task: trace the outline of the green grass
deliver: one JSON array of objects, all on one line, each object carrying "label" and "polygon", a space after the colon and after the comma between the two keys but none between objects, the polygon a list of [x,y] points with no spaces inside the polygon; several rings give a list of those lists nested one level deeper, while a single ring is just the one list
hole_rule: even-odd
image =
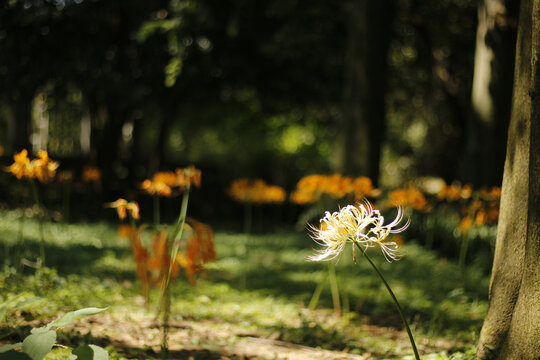
[{"label": "green grass", "polygon": [[[173,315],[176,320],[203,321],[212,320],[229,323],[241,332],[277,337],[281,340],[312,346],[358,353],[369,352],[381,358],[411,353],[407,340],[396,338],[394,330],[382,331],[375,337],[366,324],[402,330],[401,321],[387,292],[365,260],[359,256],[357,265],[353,263],[351,254],[344,254],[336,265],[340,289],[348,300],[350,312],[338,317],[331,314],[332,303],[329,286],[322,293],[317,312],[306,309],[315,288],[327,270],[326,264],[305,261],[314,245],[305,232],[288,232],[249,236],[247,256],[243,248],[246,237],[241,234],[218,231],[215,236],[218,258],[193,288],[184,281],[177,281],[172,289]],[[32,320],[47,320],[59,313],[91,306],[99,307],[112,306],[108,312],[120,321],[152,318],[154,314],[140,305],[140,296],[128,242],[117,237],[115,225],[103,223],[87,224],[69,224],[46,222],[45,227],[47,268],[37,270],[19,265],[22,258],[35,260],[39,253],[38,221],[18,211],[0,211],[0,260],[3,270],[0,274],[0,304],[18,296],[24,299],[40,298],[18,309],[8,309],[7,318],[0,331],[0,342],[18,341],[29,328],[25,325]],[[427,349],[435,349],[428,359],[449,359],[452,352],[452,359],[470,359],[486,311],[489,278],[479,269],[471,267],[462,270],[453,262],[446,261],[414,244],[405,244],[406,255],[398,262],[388,263],[374,250],[373,257],[395,292],[412,326],[417,341]],[[65,333],[66,345],[75,345],[83,340],[80,335]],[[105,337],[95,340],[98,345],[107,347],[109,338],[114,336],[114,328]],[[436,339],[451,343],[446,352],[437,351]],[[110,348],[113,358],[119,358],[123,353],[121,349]],[[155,305],[158,294],[155,289],[151,295]]]}]

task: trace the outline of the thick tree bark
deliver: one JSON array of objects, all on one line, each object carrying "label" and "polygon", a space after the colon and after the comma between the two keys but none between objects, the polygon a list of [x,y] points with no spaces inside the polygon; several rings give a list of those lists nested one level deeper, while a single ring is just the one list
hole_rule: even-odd
[{"label": "thick tree bark", "polygon": [[507,132],[510,117],[516,41],[519,0],[484,0],[479,2],[478,9],[478,21],[473,83],[471,101],[471,113],[467,126],[466,160],[461,170],[463,172],[462,179],[475,185],[500,185],[503,173],[505,154],[505,148]]},{"label": "thick tree bark", "polygon": [[540,0],[522,0],[518,33],[512,114],[508,134],[508,142],[504,173],[498,233],[490,289],[490,299],[489,310],[480,337],[476,359],[540,359],[540,268],[538,264],[540,257],[540,66]]},{"label": "thick tree bark", "polygon": [[389,0],[372,2],[357,1],[349,3],[349,36],[345,61],[345,78],[343,98],[343,120],[339,154],[338,167],[341,173],[356,176],[362,175],[370,177],[377,184],[379,173],[379,166],[381,155],[381,145],[384,137],[386,126],[386,114],[385,97],[386,93],[387,55],[390,38],[392,11]]}]

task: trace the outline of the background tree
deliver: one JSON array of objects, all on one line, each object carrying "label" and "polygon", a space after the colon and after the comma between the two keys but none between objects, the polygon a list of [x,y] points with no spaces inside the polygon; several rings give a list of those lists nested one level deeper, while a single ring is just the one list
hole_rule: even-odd
[{"label": "background tree", "polygon": [[378,182],[382,145],[386,130],[386,98],[388,58],[387,57],[392,26],[393,9],[391,1],[365,2],[367,3],[353,1],[346,5],[348,16],[348,36],[344,66],[345,70],[344,83],[341,134],[340,140],[341,144],[338,162],[340,172],[349,175],[357,176],[361,175],[370,177],[376,183]]},{"label": "background tree", "polygon": [[472,112],[466,127],[466,144],[462,179],[477,186],[486,185],[497,185],[501,183],[504,164],[505,149],[498,144],[505,143],[510,116],[512,93],[512,84],[514,72],[515,46],[517,30],[517,20],[519,8],[519,0],[485,0],[478,3],[478,22],[471,102]]},{"label": "background tree", "polygon": [[512,114],[509,129],[497,239],[490,288],[490,304],[488,313],[483,326],[477,352],[477,359],[538,359],[540,355],[540,277],[538,262],[540,256],[540,62],[540,0],[523,0],[521,4],[517,41],[516,60]]}]

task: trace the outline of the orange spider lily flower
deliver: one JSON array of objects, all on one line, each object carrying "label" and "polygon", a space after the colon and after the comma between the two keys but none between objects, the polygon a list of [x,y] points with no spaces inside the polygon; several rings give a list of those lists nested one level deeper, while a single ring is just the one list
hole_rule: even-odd
[{"label": "orange spider lily flower", "polygon": [[50,159],[47,152],[44,150],[40,150],[38,153],[38,158],[31,161],[31,163],[34,170],[34,175],[39,181],[44,183],[48,182],[53,179],[56,173],[59,163]]},{"label": "orange spider lily flower", "polygon": [[71,170],[62,170],[64,171],[60,171],[57,175],[57,179],[59,182],[66,183],[72,182],[74,177],[74,172]]},{"label": "orange spider lily flower", "polygon": [[343,198],[348,195],[354,196],[355,200],[359,201],[367,196],[374,197],[378,196],[380,192],[374,187],[370,179],[362,176],[355,178],[334,174],[329,176],[325,175],[313,174],[301,178],[297,184],[296,189],[291,195],[290,200],[299,204],[313,203],[319,200],[323,194],[325,194],[337,199]]},{"label": "orange spider lily flower", "polygon": [[9,166],[6,170],[11,173],[19,179],[24,178],[34,178],[34,170],[28,157],[28,150],[24,149],[18,153],[14,154],[14,163]]},{"label": "orange spider lily flower", "polygon": [[101,178],[101,172],[97,167],[91,166],[85,166],[83,170],[82,177],[83,181],[86,182],[99,182]]},{"label": "orange spider lily flower", "polygon": [[464,235],[473,224],[473,219],[469,216],[465,216],[461,221],[459,225],[459,229],[463,235]]},{"label": "orange spider lily flower", "polygon": [[50,159],[47,152],[41,149],[38,153],[38,158],[31,161],[28,157],[28,151],[24,148],[22,151],[14,155],[14,162],[7,170],[17,177],[18,179],[25,178],[35,178],[39,181],[44,183],[49,181],[55,176],[59,163]]},{"label": "orange spider lily flower", "polygon": [[193,234],[190,237],[186,246],[185,255],[181,254],[177,257],[177,261],[181,266],[185,268],[186,276],[192,286],[195,282],[195,274],[204,270],[204,265],[209,262],[214,261],[216,257],[215,249],[213,241],[213,231],[211,227],[192,218],[188,218],[186,219]]},{"label": "orange spider lily flower", "polygon": [[413,209],[419,211],[423,211],[428,204],[426,199],[420,190],[413,187],[409,187],[402,189],[397,189],[389,193],[389,206],[409,206]]},{"label": "orange spider lily flower", "polygon": [[175,279],[179,271],[179,267],[176,261],[171,264],[169,244],[166,230],[162,228],[162,230],[154,234],[151,246],[153,250],[153,254],[148,263],[148,270],[154,270],[155,274],[152,279],[157,286],[163,287],[168,276],[169,270],[169,266],[171,266],[171,279]]},{"label": "orange spider lily flower", "polygon": [[236,201],[246,203],[280,203],[284,201],[286,197],[286,193],[284,189],[275,185],[269,185],[261,179],[253,179],[255,180],[243,178],[233,181],[229,187],[228,194]]},{"label": "orange spider lily flower", "polygon": [[166,183],[159,181],[153,181],[149,179],[145,179],[141,184],[141,189],[145,192],[151,195],[156,195],[166,197],[168,197],[172,195],[172,190],[170,186],[169,187]]},{"label": "orange spider lily flower", "polygon": [[192,165],[188,167],[183,169],[176,169],[176,186],[181,188],[193,185],[200,188],[201,182],[201,170],[197,169]]},{"label": "orange spider lily flower", "polygon": [[129,202],[124,199],[120,198],[115,201],[110,203],[105,204],[105,207],[111,208],[115,208],[118,216],[120,220],[126,219],[128,211],[132,218],[137,220],[140,219],[139,208],[138,203],[134,202]]}]

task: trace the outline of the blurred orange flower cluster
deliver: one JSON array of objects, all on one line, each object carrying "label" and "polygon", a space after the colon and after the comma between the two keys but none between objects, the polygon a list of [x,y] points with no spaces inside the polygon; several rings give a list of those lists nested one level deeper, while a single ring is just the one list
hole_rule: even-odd
[{"label": "blurred orange flower cluster", "polygon": [[28,159],[28,151],[24,148],[22,151],[14,155],[14,163],[10,165],[7,170],[19,179],[24,178],[30,179],[34,178],[43,183],[48,182],[53,179],[56,173],[59,163],[49,158],[48,153],[44,150],[40,150],[38,153],[38,157],[32,160]]},{"label": "blurred orange flower cluster", "polygon": [[459,228],[462,233],[466,233],[472,225],[480,226],[488,224],[495,224],[498,222],[499,212],[499,204],[501,193],[501,187],[493,187],[489,189],[484,187],[473,195],[474,199],[469,204],[465,204],[461,209],[463,217],[460,223]]},{"label": "blurred orange flower cluster", "polygon": [[177,257],[178,263],[185,269],[188,280],[191,284],[195,284],[195,277],[196,273],[203,271],[205,264],[217,259],[213,239],[213,231],[211,227],[188,217],[186,221],[188,226],[186,230],[191,233],[186,246],[185,254],[179,253]]},{"label": "blurred orange flower cluster", "polygon": [[244,203],[280,203],[284,201],[286,197],[286,192],[282,187],[275,185],[270,185],[260,179],[254,179],[241,178],[232,182],[228,190],[228,194],[236,201]]},{"label": "blurred orange flower cluster", "polygon": [[133,249],[133,258],[137,266],[137,274],[142,286],[145,296],[148,296],[148,290],[151,284],[161,287],[164,285],[169,271],[169,267],[171,267],[171,279],[175,279],[180,272],[180,268],[184,268],[187,279],[193,286],[196,274],[203,271],[205,264],[215,260],[216,256],[213,239],[213,231],[211,227],[195,220],[191,218],[187,218],[187,222],[185,230],[188,235],[187,243],[185,249],[185,253],[179,252],[176,257],[175,261],[171,264],[171,245],[168,236],[167,231],[163,229],[153,232],[151,238],[150,250],[145,247],[141,238],[141,235],[146,226],[136,227],[124,225],[119,227],[118,232],[119,236],[129,238]]},{"label": "blurred orange flower cluster", "polygon": [[341,176],[340,174],[336,174],[328,176],[324,175],[314,174],[303,177],[297,184],[296,189],[290,196],[292,202],[299,204],[315,203],[325,194],[337,199],[350,195],[354,196],[354,200],[358,201],[366,197],[375,197],[379,195],[379,191],[375,189],[370,179],[366,177],[360,177],[354,178]]},{"label": "blurred orange flower cluster", "polygon": [[405,207],[409,206],[413,209],[418,211],[422,211],[426,210],[428,203],[423,193],[418,189],[412,186],[407,186],[407,187],[391,191],[388,195],[388,206],[393,207],[401,206]]},{"label": "blurred orange flower cluster", "polygon": [[143,191],[151,195],[156,195],[164,197],[168,197],[173,195],[173,189],[177,188],[181,191],[186,187],[195,186],[200,188],[201,181],[201,171],[197,169],[192,165],[183,169],[176,169],[175,171],[159,172],[155,173],[152,179],[147,179],[142,182],[141,187]]},{"label": "blurred orange flower cluster", "polygon": [[71,170],[63,170],[59,172],[56,177],[57,181],[61,183],[69,183],[73,181],[74,177],[74,172]]},{"label": "blurred orange flower cluster", "polygon": [[127,216],[128,212],[134,220],[140,220],[140,211],[139,206],[137,202],[129,202],[124,199],[120,198],[113,202],[105,204],[105,207],[112,208],[116,209],[118,216],[120,220],[124,220]]},{"label": "blurred orange flower cluster", "polygon": [[83,170],[82,176],[82,180],[85,182],[90,183],[90,182],[97,183],[100,181],[101,177],[101,172],[98,167],[92,166],[85,166]]},{"label": "blurred orange flower cluster", "polygon": [[471,198],[473,191],[472,185],[468,184],[462,185],[456,182],[450,185],[444,184],[437,196],[440,200],[444,200],[452,202],[458,201],[463,199],[463,200]]}]

